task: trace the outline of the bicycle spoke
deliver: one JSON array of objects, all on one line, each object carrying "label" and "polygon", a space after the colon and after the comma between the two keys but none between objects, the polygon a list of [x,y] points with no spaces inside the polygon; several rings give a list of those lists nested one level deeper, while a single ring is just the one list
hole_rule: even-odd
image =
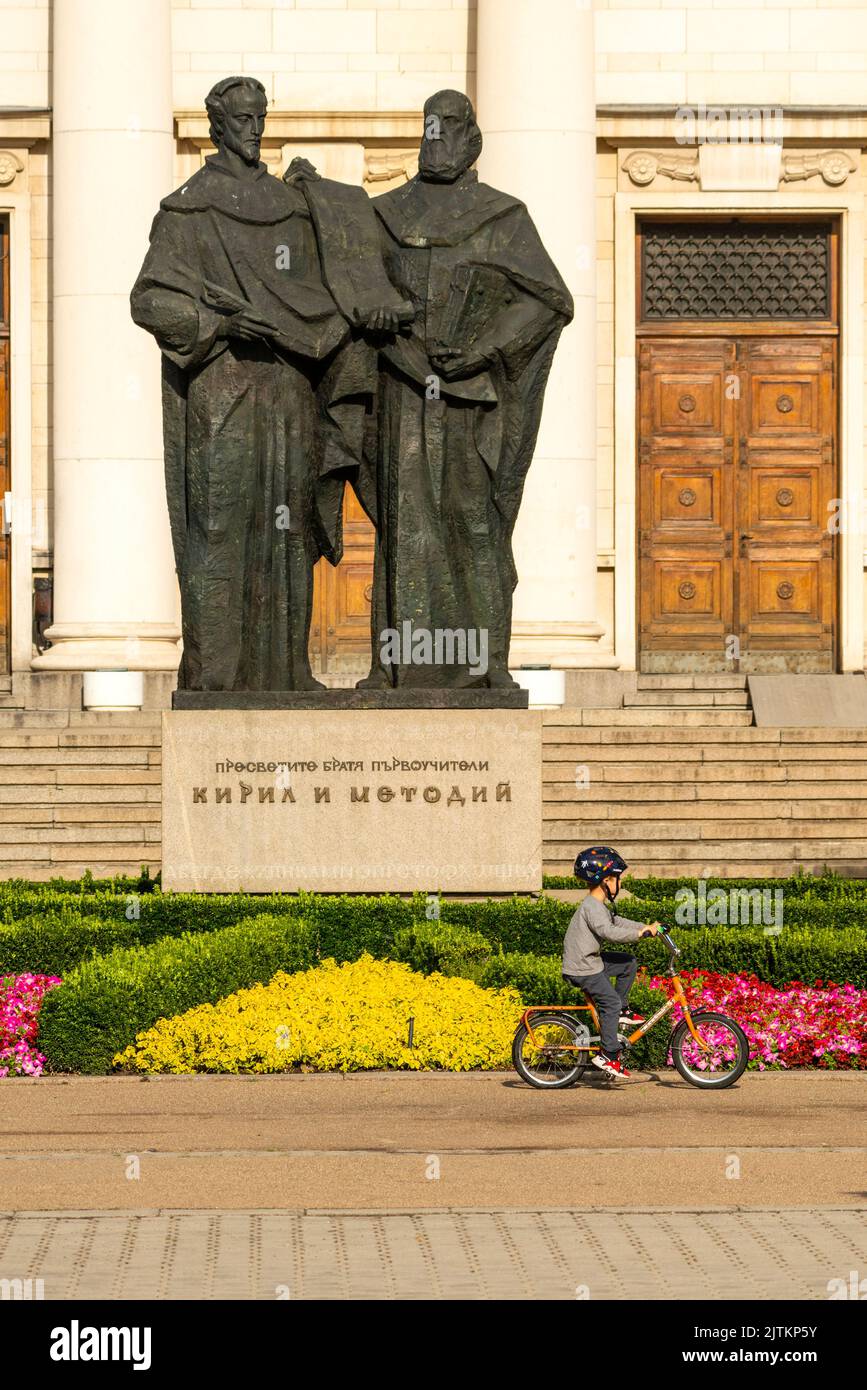
[{"label": "bicycle spoke", "polygon": [[738,1067],[741,1057],[741,1045],[737,1034],[729,1024],[722,1020],[696,1022],[696,1030],[707,1047],[703,1047],[688,1031],[680,1042],[680,1055],[686,1070],[707,1081],[725,1077]]}]

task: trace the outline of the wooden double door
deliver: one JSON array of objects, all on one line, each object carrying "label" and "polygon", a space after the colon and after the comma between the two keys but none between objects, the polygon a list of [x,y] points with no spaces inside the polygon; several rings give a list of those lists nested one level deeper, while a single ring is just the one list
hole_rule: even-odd
[{"label": "wooden double door", "polygon": [[639,343],[639,633],[641,671],[779,671],[828,672],[836,669],[837,589],[834,501],[839,495],[836,452],[836,337],[817,335],[754,331],[702,337],[657,337]]}]

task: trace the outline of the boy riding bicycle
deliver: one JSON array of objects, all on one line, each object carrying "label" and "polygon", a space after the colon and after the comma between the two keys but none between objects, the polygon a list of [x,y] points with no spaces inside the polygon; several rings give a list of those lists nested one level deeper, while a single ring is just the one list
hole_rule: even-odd
[{"label": "boy riding bicycle", "polygon": [[620,887],[620,878],[629,866],[611,847],[597,846],[582,851],[575,860],[574,875],[589,885],[590,890],[571,920],[564,939],[562,966],[563,978],[581,989],[595,1005],[600,1023],[601,1049],[592,1059],[593,1064],[611,1077],[627,1077],[631,1074],[620,1062],[621,1045],[618,1034],[621,1026],[639,1026],[645,1019],[628,1008],[628,997],[639,966],[635,957],[625,953],[601,950],[601,941],[629,943],[649,934],[654,936],[661,925],[657,922],[647,925],[614,915],[613,906]]}]

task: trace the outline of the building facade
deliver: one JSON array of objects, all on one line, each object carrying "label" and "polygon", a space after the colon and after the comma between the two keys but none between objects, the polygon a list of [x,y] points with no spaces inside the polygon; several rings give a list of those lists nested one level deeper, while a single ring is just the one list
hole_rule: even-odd
[{"label": "building facade", "polygon": [[[524,199],[575,299],[577,313],[558,350],[515,541],[520,580],[514,610],[512,661],[568,671],[567,702],[581,701],[580,673],[857,672],[865,667],[864,469],[865,179],[867,172],[867,5],[761,0],[743,8],[702,0],[243,0],[0,0],[0,444],[5,502],[0,554],[3,702],[16,708],[79,706],[81,673],[121,668],[146,673],[147,704],[165,704],[178,660],[179,612],[163,489],[158,349],[129,319],[128,297],[159,200],[198,168],[211,148],[203,96],[220,76],[244,71],[264,82],[270,103],[262,154],[275,173],[301,153],[327,175],[382,192],[413,175],[424,99],[444,86],[465,90],[475,102],[485,139],[480,177]],[[331,684],[350,684],[368,667],[371,527],[350,497],[343,564],[320,567],[311,642],[314,666]]]}]

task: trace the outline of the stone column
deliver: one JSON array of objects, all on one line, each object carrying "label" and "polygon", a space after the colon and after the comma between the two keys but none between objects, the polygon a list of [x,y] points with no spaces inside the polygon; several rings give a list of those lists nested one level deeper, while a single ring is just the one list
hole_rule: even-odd
[{"label": "stone column", "polygon": [[159,360],[153,340],[131,322],[128,295],[145,253],[150,225],[160,200],[174,187],[171,70],[171,0],[55,0],[53,34],[54,623],[48,634],[54,645],[32,665],[39,670],[171,670],[178,664],[178,604],[163,481]]},{"label": "stone column", "polygon": [[550,377],[535,458],[530,469],[515,534],[515,555],[519,578],[514,607],[511,664],[548,663],[555,668],[615,667],[616,658],[598,650],[603,631],[597,620],[596,470],[595,115],[593,17],[590,3],[563,0],[478,0],[477,108],[485,144],[478,168],[482,180],[525,201],[547,248],[575,298],[575,318],[561,338]]}]

